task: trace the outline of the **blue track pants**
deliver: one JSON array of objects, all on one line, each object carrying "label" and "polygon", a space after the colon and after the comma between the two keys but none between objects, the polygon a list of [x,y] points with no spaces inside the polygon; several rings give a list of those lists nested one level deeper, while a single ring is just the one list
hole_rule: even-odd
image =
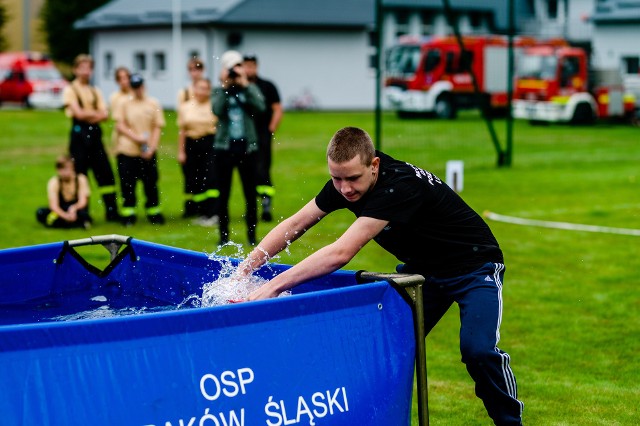
[{"label": "blue track pants", "polygon": [[502,317],[502,281],[504,273],[504,265],[499,263],[487,263],[477,270],[467,275],[446,279],[427,277],[424,288],[425,328],[427,335],[454,302],[458,303],[460,311],[460,348],[463,362],[474,381],[476,394],[483,402],[488,413],[496,425],[520,425],[523,405],[517,398],[517,387],[515,377],[510,367],[510,356],[497,347],[500,336],[499,330]]}]

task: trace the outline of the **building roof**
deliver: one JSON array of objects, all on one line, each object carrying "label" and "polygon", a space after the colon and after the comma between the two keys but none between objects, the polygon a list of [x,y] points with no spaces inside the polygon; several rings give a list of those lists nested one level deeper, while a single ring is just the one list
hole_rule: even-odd
[{"label": "building roof", "polygon": [[[181,0],[181,22],[186,25],[211,24],[225,25],[250,24],[264,26],[300,25],[311,26],[367,27],[374,23],[374,0],[210,0]],[[172,9],[172,0],[113,0],[75,22],[74,27],[78,29],[91,29],[146,26],[171,25],[173,16]]]},{"label": "building roof", "polygon": [[[333,27],[373,27],[375,19],[375,0],[181,0],[181,22],[186,25],[210,24],[225,25],[249,24],[263,26],[300,26]],[[75,22],[75,29],[99,29],[141,26],[172,25],[172,0],[113,0]],[[496,28],[506,29],[508,22],[507,10],[503,0],[449,0],[453,9],[493,13]],[[443,0],[382,0],[383,6],[395,9],[409,8],[431,10],[443,10]],[[526,15],[526,1],[515,0],[516,16]]]},{"label": "building roof", "polygon": [[609,23],[613,24],[630,23],[636,23],[640,22],[640,1],[636,0],[608,0],[597,2],[594,13],[592,17],[593,22],[597,24],[605,24]]}]

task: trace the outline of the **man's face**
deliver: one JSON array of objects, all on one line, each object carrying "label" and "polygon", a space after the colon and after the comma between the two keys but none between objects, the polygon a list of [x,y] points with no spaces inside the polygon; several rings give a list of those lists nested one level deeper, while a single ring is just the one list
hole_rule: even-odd
[{"label": "man's face", "polygon": [[375,156],[370,166],[363,165],[359,155],[350,160],[342,163],[333,162],[330,158],[328,161],[329,172],[334,186],[339,193],[349,202],[355,202],[362,198],[375,184],[377,180],[380,158]]},{"label": "man's face", "polygon": [[117,77],[117,82],[120,88],[124,91],[126,91],[130,89],[129,75],[127,71],[122,70],[118,72]]},{"label": "man's face", "polygon": [[75,175],[75,173],[74,166],[72,162],[65,162],[65,163],[58,167],[57,168],[57,173],[58,175],[61,180],[66,182],[71,180]]},{"label": "man's face", "polygon": [[198,80],[194,87],[194,94],[196,98],[200,101],[204,101],[210,97],[211,88],[207,80]]},{"label": "man's face", "polygon": [[247,60],[243,62],[243,63],[246,74],[249,80],[254,80],[257,75],[257,63],[251,60]]},{"label": "man's face", "polygon": [[74,73],[76,77],[85,82],[89,81],[92,75],[93,69],[91,63],[88,61],[83,61],[78,64],[74,69]]},{"label": "man's face", "polygon": [[203,67],[195,65],[196,64],[190,64],[188,69],[190,77],[192,81],[195,81],[202,78],[204,71]]}]

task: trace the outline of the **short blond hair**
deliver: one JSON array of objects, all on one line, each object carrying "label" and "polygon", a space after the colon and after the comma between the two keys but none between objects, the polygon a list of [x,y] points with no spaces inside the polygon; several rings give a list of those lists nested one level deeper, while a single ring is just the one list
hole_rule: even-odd
[{"label": "short blond hair", "polygon": [[84,62],[88,62],[93,70],[94,66],[94,60],[92,56],[88,54],[80,54],[75,57],[75,58],[73,62],[73,69],[77,68],[80,64]]},{"label": "short blond hair", "polygon": [[331,139],[327,148],[327,158],[336,163],[343,163],[352,160],[356,155],[360,155],[360,158],[363,165],[370,166],[375,156],[375,150],[372,139],[367,132],[362,129],[354,127],[346,127],[337,131]]}]

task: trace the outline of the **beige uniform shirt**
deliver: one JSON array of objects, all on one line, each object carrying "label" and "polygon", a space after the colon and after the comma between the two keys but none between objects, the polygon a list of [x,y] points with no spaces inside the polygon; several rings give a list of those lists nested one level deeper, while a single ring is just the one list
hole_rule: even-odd
[{"label": "beige uniform shirt", "polygon": [[65,107],[65,113],[68,117],[72,117],[73,114],[69,105],[74,102],[77,102],[82,109],[100,111],[98,110],[108,111],[101,90],[88,84],[82,84],[76,78],[70,85],[66,86],[63,92],[63,103]]},{"label": "beige uniform shirt", "polygon": [[76,180],[75,177],[68,182],[62,182],[57,175],[50,178],[47,184],[47,188],[48,194],[55,196],[61,192],[62,192],[62,196],[65,201],[73,201],[77,192],[78,199],[84,195],[89,197],[91,193],[89,183],[87,177],[83,174],[77,174],[78,189],[75,184]]},{"label": "beige uniform shirt", "polygon": [[193,86],[191,85],[187,87],[179,90],[177,96],[177,100],[176,104],[178,108],[184,103],[194,98],[194,93]]},{"label": "beige uniform shirt", "polygon": [[210,100],[204,103],[198,102],[195,99],[181,104],[178,111],[178,125],[180,129],[184,131],[185,136],[192,139],[198,139],[205,136],[215,134],[218,118],[213,114]]},{"label": "beige uniform shirt", "polygon": [[115,147],[117,143],[118,133],[116,127],[116,120],[114,116],[116,111],[124,101],[132,99],[133,95],[130,93],[125,93],[119,90],[110,95],[109,100],[110,115],[113,123],[112,130],[112,135],[111,139],[112,141],[112,145]]},{"label": "beige uniform shirt", "polygon": [[[134,132],[138,134],[146,134],[150,135],[152,130],[157,127],[161,128],[165,126],[165,121],[162,108],[157,100],[151,97],[146,96],[139,100],[135,98],[122,102],[114,113],[114,119],[118,121],[121,120]],[[120,133],[117,140],[116,149],[117,154],[122,154],[134,157],[140,156],[141,152],[141,145]]]}]

